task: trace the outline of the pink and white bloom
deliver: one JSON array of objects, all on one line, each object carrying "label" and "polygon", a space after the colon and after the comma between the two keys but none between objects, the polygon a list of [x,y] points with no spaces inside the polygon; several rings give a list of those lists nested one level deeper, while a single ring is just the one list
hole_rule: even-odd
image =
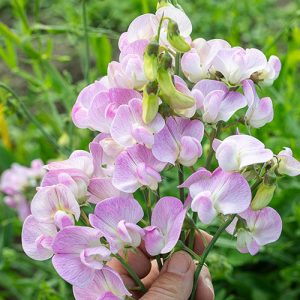
[{"label": "pink and white bloom", "polygon": [[84,88],[80,93],[72,109],[72,119],[75,125],[79,128],[85,128],[94,129],[94,125],[91,121],[88,115],[93,101],[95,96],[99,93],[107,90],[109,86],[108,82],[107,77],[103,77],[102,79],[91,84]]},{"label": "pink and white bloom", "polygon": [[90,106],[88,117],[92,125],[92,129],[100,132],[109,133],[111,124],[114,118],[118,108],[123,104],[128,104],[130,100],[135,98],[142,99],[141,94],[136,91],[132,89],[126,88],[110,88],[109,90],[103,91],[97,94],[94,98]]},{"label": "pink and white bloom", "polygon": [[121,105],[118,110],[112,123],[110,131],[112,138],[118,143],[125,147],[129,147],[136,144],[140,144],[144,145],[149,148],[151,148],[154,142],[154,134],[158,132],[163,128],[165,123],[163,117],[158,113],[155,118],[151,123],[147,124],[144,123],[142,117],[142,101],[138,99],[133,99],[129,101],[128,105]]},{"label": "pink and white bloom", "polygon": [[185,75],[191,82],[195,83],[203,79],[210,78],[210,72],[213,72],[212,67],[213,69],[212,62],[219,50],[229,48],[231,47],[227,41],[219,39],[214,39],[207,41],[202,38],[196,38],[192,43],[192,49],[184,54],[182,57],[181,64],[182,70]]},{"label": "pink and white bloom", "polygon": [[94,278],[91,284],[87,287],[81,288],[77,286],[73,286],[73,290],[74,296],[76,300],[122,300],[126,298],[126,296],[131,296],[130,292],[126,288],[119,274],[111,268],[105,266],[100,270],[95,272]]},{"label": "pink and white bloom", "polygon": [[67,186],[73,193],[79,202],[84,202],[87,194],[87,187],[89,183],[89,179],[92,175],[94,171],[93,159],[90,153],[85,151],[78,150],[73,152],[67,160],[58,162],[53,162],[47,165],[46,168],[48,171],[44,177],[41,184],[42,187],[60,184]]},{"label": "pink and white bloom", "polygon": [[93,160],[94,170],[93,177],[98,177],[103,178],[112,176],[114,169],[114,164],[117,157],[124,149],[124,147],[116,142],[111,136],[110,134],[100,133],[94,139],[89,145],[90,150]]},{"label": "pink and white bloom", "polygon": [[231,172],[239,171],[248,166],[256,164],[264,163],[269,161],[273,159],[273,154],[271,150],[265,148],[265,145],[257,139],[251,136],[247,135],[240,134],[227,137],[222,141],[215,139],[213,145],[219,165],[224,171]]},{"label": "pink and white bloom", "polygon": [[264,54],[260,50],[252,48],[250,49],[243,49],[239,47],[235,47],[233,48],[229,48],[221,49],[213,59],[212,64],[217,75],[219,73],[223,76],[223,80],[229,84],[233,86],[239,85],[243,80],[250,78],[252,74],[259,71],[264,69],[267,64],[267,60]]},{"label": "pink and white bloom", "polygon": [[189,192],[192,199],[191,206],[192,211],[197,212],[199,218],[202,223],[207,224],[211,223],[218,214],[228,215],[229,214],[240,213],[244,211],[249,207],[251,200],[251,190],[245,178],[240,173],[228,173],[219,168],[218,168],[212,173],[203,168],[201,168],[187,179],[180,187],[185,187],[189,189]]},{"label": "pink and white bloom", "polygon": [[88,286],[92,282],[95,277],[96,270],[101,270],[106,262],[110,259],[111,252],[101,244],[100,240],[101,234],[99,230],[90,227],[74,226],[69,226],[57,233],[52,246],[54,253],[52,260],[53,266],[61,277],[68,282],[73,285],[80,287]]},{"label": "pink and white bloom", "polygon": [[142,208],[136,200],[129,196],[130,197],[115,197],[107,199],[97,204],[94,213],[89,215],[91,225],[99,230],[109,243],[112,254],[117,252],[125,247],[138,247],[144,234],[143,229],[136,224],[142,219],[144,214]]},{"label": "pink and white bloom", "polygon": [[202,118],[204,122],[211,123],[216,123],[220,121],[224,121],[226,122],[233,116],[235,112],[247,105],[247,101],[245,97],[241,94],[237,92],[230,91],[225,84],[219,81],[211,80],[201,80],[193,87],[192,93],[195,99],[196,99],[197,107],[202,113]]},{"label": "pink and white bloom", "polygon": [[173,164],[177,161],[183,165],[188,166],[192,166],[202,154],[202,150],[201,141],[203,137],[204,133],[204,127],[201,121],[197,120],[191,120],[178,117],[169,117],[166,122],[165,126],[159,133],[155,135],[154,139],[154,143],[152,151],[154,157],[160,161]]},{"label": "pink and white bloom", "polygon": [[32,214],[37,221],[44,222],[53,223],[60,229],[67,226],[74,224],[74,219],[78,220],[80,216],[80,208],[78,203],[75,198],[73,193],[69,189],[69,188],[61,184],[51,186],[39,188],[31,203],[31,210]]},{"label": "pink and white bloom", "polygon": [[258,96],[256,91],[255,86],[252,80],[245,80],[242,84],[244,93],[248,103],[248,109],[246,113],[245,118],[246,122],[251,126],[255,128],[259,128],[272,121],[274,116],[272,100],[268,96],[261,99]]},{"label": "pink and white bloom", "polygon": [[153,37],[157,35],[158,31],[159,24],[162,17],[166,18],[162,25],[161,32],[161,42],[166,42],[166,38],[167,28],[168,23],[167,18],[170,18],[178,24],[179,31],[181,36],[185,38],[189,37],[192,31],[192,26],[191,22],[185,13],[181,10],[177,8],[172,5],[167,5],[158,9],[155,15],[153,14],[145,14],[138,17],[134,20],[130,24],[126,35],[122,36],[121,43],[119,43],[120,49],[121,51],[125,44],[131,43],[137,40],[146,40],[150,41]]},{"label": "pink and white bloom", "polygon": [[250,207],[244,212],[238,215],[245,221],[245,225],[240,228],[236,229],[236,225],[238,221],[237,217],[227,229],[228,232],[237,236],[237,249],[242,253],[249,253],[254,256],[260,249],[264,245],[274,242],[279,239],[282,229],[282,222],[280,216],[272,207],[266,207],[258,211],[253,211]]},{"label": "pink and white bloom", "polygon": [[296,159],[293,157],[293,153],[291,149],[285,146],[284,150],[280,151],[278,155],[277,154],[277,159],[278,160],[274,159],[275,162],[279,161],[278,166],[278,171],[280,174],[284,174],[290,176],[296,176],[300,175],[300,162]]},{"label": "pink and white bloom", "polygon": [[152,153],[147,147],[140,145],[135,145],[122,152],[117,158],[115,164],[115,168],[112,181],[113,185],[118,189],[126,193],[133,193],[139,188],[143,186],[148,186],[151,190],[156,190],[158,186],[158,182],[162,180],[159,172],[163,170],[166,165],[166,163],[160,161],[155,158]]},{"label": "pink and white bloom", "polygon": [[22,233],[22,245],[23,249],[27,256],[35,260],[46,260],[52,257],[53,253],[52,244],[55,236],[57,232],[56,226],[52,223],[47,223],[38,221],[34,216],[30,215],[26,218],[23,224]]},{"label": "pink and white bloom", "polygon": [[179,199],[172,197],[162,197],[157,203],[153,210],[151,218],[151,226],[145,227],[145,235],[144,237],[145,247],[148,253],[152,256],[160,254],[164,254],[170,252],[175,246],[179,238],[186,213],[186,209],[184,208],[182,203]]},{"label": "pink and white bloom", "polygon": [[258,80],[261,81],[262,85],[267,86],[268,86],[272,85],[275,80],[277,79],[280,73],[281,69],[281,63],[278,57],[273,55],[269,58],[269,60],[267,64],[264,69],[259,72],[258,73]]}]

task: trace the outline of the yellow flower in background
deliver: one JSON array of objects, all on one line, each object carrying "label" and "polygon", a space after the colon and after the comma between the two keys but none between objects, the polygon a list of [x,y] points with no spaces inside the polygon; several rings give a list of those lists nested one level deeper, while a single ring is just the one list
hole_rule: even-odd
[{"label": "yellow flower in background", "polygon": [[8,149],[11,149],[11,142],[9,134],[8,126],[4,115],[4,105],[0,103],[0,139],[5,147]]}]

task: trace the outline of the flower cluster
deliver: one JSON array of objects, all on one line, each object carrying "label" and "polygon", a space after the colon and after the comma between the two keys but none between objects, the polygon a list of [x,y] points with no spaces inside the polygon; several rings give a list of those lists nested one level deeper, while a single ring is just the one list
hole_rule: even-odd
[{"label": "flower cluster", "polygon": [[0,190],[4,195],[4,200],[5,204],[12,208],[16,210],[21,220],[24,221],[30,213],[30,209],[29,202],[34,194],[37,186],[39,185],[41,179],[45,173],[43,166],[43,162],[39,159],[37,159],[32,161],[30,167],[26,167],[16,163],[13,164],[10,169],[4,171],[0,179]]},{"label": "flower cluster", "polygon": [[[276,155],[261,142],[250,134],[230,134],[232,126],[249,129],[262,127],[273,119],[273,107],[271,98],[259,98],[256,86],[270,85],[278,77],[281,66],[279,59],[272,55],[268,61],[262,51],[232,46],[222,40],[191,39],[192,24],[181,8],[173,6],[166,1],[161,1],[155,14],[145,14],[135,19],[121,36],[119,42],[120,56],[118,61],[110,62],[106,76],[84,88],[80,93],[72,110],[73,121],[77,127],[90,129],[99,133],[89,145],[89,151],[75,150],[67,160],[51,163],[46,167],[47,171],[31,203],[31,214],[24,223],[22,237],[23,248],[27,255],[37,260],[52,259],[53,266],[61,277],[72,285],[75,299],[123,299],[130,295],[121,278],[110,266],[110,259],[126,255],[127,251],[133,251],[142,244],[150,257],[157,256],[161,259],[177,249],[179,239],[186,243],[185,237],[192,237],[200,222],[208,225],[221,219],[222,223],[231,224],[222,228],[237,238],[237,249],[241,252],[257,253],[262,246],[275,241],[279,238],[282,227],[280,215],[269,204],[276,188],[276,181],[284,175],[295,176],[300,174],[300,164],[292,155],[292,151],[287,148]],[[166,195],[160,198],[159,185],[164,184],[164,170],[178,168],[180,172],[178,187],[181,193],[180,199]],[[194,171],[186,180],[182,180],[185,171]],[[196,168],[201,165],[200,158],[205,160],[205,167]],[[212,163],[219,165],[211,171]],[[184,191],[189,195],[184,199]]]}]

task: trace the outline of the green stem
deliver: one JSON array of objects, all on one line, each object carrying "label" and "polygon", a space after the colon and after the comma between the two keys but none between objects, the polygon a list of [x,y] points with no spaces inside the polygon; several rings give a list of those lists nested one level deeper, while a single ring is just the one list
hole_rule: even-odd
[{"label": "green stem", "polygon": [[200,263],[201,261],[201,257],[188,247],[181,241],[179,240],[177,244],[181,249],[189,253],[193,258],[194,259],[198,261]]},{"label": "green stem", "polygon": [[219,228],[213,237],[213,238],[209,244],[205,249],[202,255],[201,260],[196,269],[194,276],[194,282],[192,291],[190,299],[193,300],[195,299],[196,291],[200,273],[205,263],[207,257],[210,252],[213,248],[216,242],[220,236],[231,223],[236,216],[236,214],[234,214],[230,216],[223,225],[219,227]]},{"label": "green stem", "polygon": [[180,53],[176,53],[175,60],[175,75],[180,75],[180,61],[181,55]]},{"label": "green stem", "polygon": [[150,189],[148,189],[147,194],[147,204],[146,202],[147,208],[147,212],[149,220],[149,225],[151,222],[151,214],[152,214],[151,210],[152,206],[151,199],[151,193]]},{"label": "green stem", "polygon": [[89,83],[89,78],[90,60],[90,55],[89,40],[89,36],[87,22],[86,4],[86,0],[83,0],[82,3],[82,14],[84,31],[85,47],[86,60],[85,63],[85,69],[84,74],[86,82]]},{"label": "green stem", "polygon": [[[184,181],[184,170],[182,165],[180,164],[179,163],[178,170],[178,177],[179,185],[181,185]],[[184,193],[184,189],[183,188],[179,188],[179,192],[180,200],[181,200],[183,204],[185,199]]]},{"label": "green stem", "polygon": [[119,261],[132,278],[134,279],[136,283],[139,287],[142,292],[145,293],[147,291],[144,285],[138,276],[134,271],[127,263],[119,254],[114,254],[113,256],[119,260]]},{"label": "green stem", "polygon": [[158,255],[157,254],[156,259],[159,271],[161,271],[161,270],[163,266],[161,259],[161,257],[162,256]]},{"label": "green stem", "polygon": [[190,249],[193,249],[194,248],[195,232],[196,231],[195,228],[198,216],[197,212],[193,212],[192,218],[194,225],[194,226],[191,230],[189,238],[189,242],[188,245]]},{"label": "green stem", "polygon": [[210,147],[206,161],[205,166],[206,169],[209,169],[210,167],[214,152],[214,150],[212,146],[214,139],[218,137],[219,133],[220,133],[221,127],[218,123],[217,125],[217,128],[212,131],[209,138],[210,140]]},{"label": "green stem", "polygon": [[45,131],[42,125],[31,113],[27,107],[24,103],[12,89],[6,85],[4,83],[0,82],[0,88],[2,88],[8,92],[19,102],[21,110],[25,117],[36,126],[41,133],[53,144],[58,151],[68,156],[70,154],[70,150],[65,148],[61,146],[57,143],[57,139]]}]

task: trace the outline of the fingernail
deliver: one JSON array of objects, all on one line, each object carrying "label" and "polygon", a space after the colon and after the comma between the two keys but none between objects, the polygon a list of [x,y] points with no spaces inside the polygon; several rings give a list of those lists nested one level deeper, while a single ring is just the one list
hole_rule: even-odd
[{"label": "fingernail", "polygon": [[208,276],[209,277],[205,277],[204,282],[204,283],[210,291],[211,293],[211,298],[209,299],[214,299],[214,290],[212,282],[210,277]]},{"label": "fingernail", "polygon": [[191,262],[191,259],[189,255],[184,253],[185,252],[175,252],[170,259],[167,267],[167,271],[171,273],[182,274],[184,274],[189,270]]}]

